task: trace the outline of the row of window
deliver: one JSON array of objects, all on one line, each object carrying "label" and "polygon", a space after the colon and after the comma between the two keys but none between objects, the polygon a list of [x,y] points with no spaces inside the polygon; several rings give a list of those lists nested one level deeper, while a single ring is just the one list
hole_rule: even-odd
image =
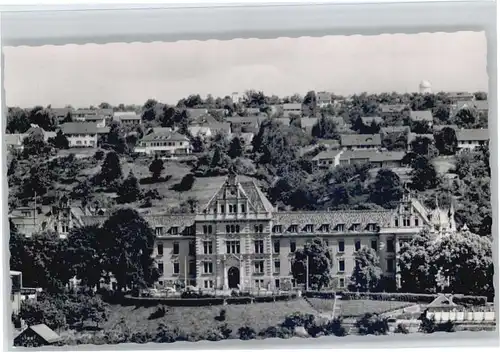
[{"label": "row of window", "polygon": [[[241,230],[240,225],[236,224],[237,225],[232,224],[228,224],[227,226],[226,224],[226,233],[240,233]],[[203,225],[203,233],[206,234],[211,234],[213,233],[213,229],[212,225]],[[263,233],[264,231],[264,227],[261,223],[260,225],[255,225],[254,228],[254,232],[257,233]]]},{"label": "row of window", "polygon": [[[226,253],[233,254],[241,254],[241,247],[240,240],[226,240]],[[259,254],[265,253],[264,248],[264,240],[254,240],[254,253]],[[213,254],[213,241],[207,240],[203,242],[203,254]],[[279,254],[281,249],[281,240],[274,240],[273,245],[273,254]],[[395,245],[394,240],[391,239],[387,241],[387,247],[386,251],[390,253],[395,253]],[[345,241],[342,240],[337,242],[337,252],[341,253],[345,252]],[[195,241],[189,241],[189,250],[188,255],[195,255]],[[179,255],[179,242],[173,242],[173,255]],[[159,243],[157,246],[157,253],[161,256],[164,252],[163,244]],[[371,248],[376,251],[378,250],[378,240],[371,240]],[[290,243],[290,252],[296,252],[296,241],[291,240]],[[361,240],[355,240],[355,252],[361,249]],[[326,247],[330,245],[327,240],[325,240]]]},{"label": "row of window", "polygon": [[[254,260],[254,274],[264,274],[264,260]],[[203,262],[203,274],[213,274],[214,271],[213,262],[206,261],[208,262]],[[394,272],[395,267],[395,263],[394,259],[390,258],[387,261],[387,272]],[[281,270],[281,263],[278,259],[274,261],[273,272],[275,274],[280,274]],[[188,274],[192,275],[196,274],[196,263],[193,261],[189,261]],[[345,272],[345,260],[341,258],[338,262],[337,272]],[[173,262],[173,274],[177,276],[180,272],[180,264],[177,262]],[[158,262],[158,268],[161,276],[164,274],[164,265],[161,261],[159,264]]]},{"label": "row of window", "polygon": [[[233,214],[237,214],[238,212],[238,208],[237,204],[228,204],[227,211],[229,213]],[[220,204],[222,205],[219,205],[220,213],[226,213],[226,207],[224,204]],[[245,213],[246,211],[246,205],[244,204],[240,204],[240,213]],[[213,210],[214,213],[217,214],[217,207],[214,207]]]},{"label": "row of window", "polygon": [[181,146],[181,148],[184,144],[184,142],[178,142],[180,143],[172,142],[153,142],[149,143],[143,142],[142,145],[144,147],[152,147],[171,146]]},{"label": "row of window", "polygon": [[[316,231],[314,224],[309,224],[305,225],[301,230],[298,225],[294,224],[289,226],[286,230],[286,232],[293,233],[303,232],[310,233],[314,233],[315,231],[319,232],[330,232],[331,228],[330,224],[322,224]],[[338,224],[332,229],[336,232],[344,232],[346,229],[345,224]],[[375,232],[378,228],[377,224],[373,223],[367,225],[365,229],[368,231]],[[274,225],[273,228],[273,233],[283,233],[284,228],[283,225]],[[360,223],[356,223],[351,225],[349,229],[351,231],[361,231],[362,229]]]},{"label": "row of window", "polygon": [[[411,218],[407,216],[406,216],[404,217],[403,218],[403,227],[410,227],[411,225]],[[399,219],[395,217],[394,222],[395,227],[399,227]],[[414,220],[415,225],[414,226],[418,227],[419,225],[419,219],[415,217]]]}]

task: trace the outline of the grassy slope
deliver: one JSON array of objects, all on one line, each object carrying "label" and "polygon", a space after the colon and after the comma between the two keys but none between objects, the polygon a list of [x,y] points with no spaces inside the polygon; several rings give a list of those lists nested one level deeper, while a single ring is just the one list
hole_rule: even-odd
[{"label": "grassy slope", "polygon": [[188,333],[201,333],[222,324],[214,318],[220,314],[221,308],[226,310],[226,322],[235,334],[239,328],[245,326],[249,326],[258,331],[262,330],[270,326],[274,326],[281,323],[287,315],[297,312],[312,314],[315,313],[311,306],[303,299],[297,300],[283,302],[250,304],[219,306],[197,307],[168,307],[166,315],[164,317],[154,320],[148,320],[149,315],[157,309],[154,307],[147,308],[141,307],[112,305],[110,315],[108,321],[102,326],[106,329],[112,329],[123,317],[131,331],[147,330],[151,332],[155,332],[159,325],[163,323],[173,327],[177,327],[182,331]]}]

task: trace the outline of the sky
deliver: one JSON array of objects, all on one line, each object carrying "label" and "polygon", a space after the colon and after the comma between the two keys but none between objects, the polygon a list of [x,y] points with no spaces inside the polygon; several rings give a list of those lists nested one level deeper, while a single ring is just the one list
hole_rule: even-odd
[{"label": "sky", "polygon": [[69,105],[81,107],[107,102],[113,105],[123,104],[142,104],[151,97],[165,103],[173,103],[191,94],[223,96],[252,89],[264,91],[268,95],[288,96],[297,93],[304,95],[310,90],[331,92],[343,95],[365,92],[372,93],[397,91],[401,93],[417,91],[422,79],[431,82],[434,91],[487,91],[488,86],[486,38],[484,32],[458,32],[453,33],[391,34],[372,36],[339,36],[265,39],[251,39],[141,43],[124,43],[29,47],[4,47],[5,63],[4,82],[7,106],[31,107],[37,105],[59,107]]}]

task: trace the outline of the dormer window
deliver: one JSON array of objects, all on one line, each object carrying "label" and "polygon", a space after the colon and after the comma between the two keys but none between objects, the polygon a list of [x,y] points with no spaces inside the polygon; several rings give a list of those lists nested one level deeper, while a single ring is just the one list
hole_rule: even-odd
[{"label": "dormer window", "polygon": [[282,225],[274,225],[273,228],[273,233],[282,233]]},{"label": "dormer window", "polygon": [[330,225],[328,224],[324,224],[320,227],[320,231],[323,232],[330,232]]},{"label": "dormer window", "polygon": [[394,225],[395,227],[399,227],[399,219],[396,217],[394,220]]},{"label": "dormer window", "polygon": [[305,232],[310,233],[314,232],[314,225],[310,224],[307,224],[305,227]]},{"label": "dormer window", "polygon": [[225,213],[225,206],[223,205],[221,205],[220,208],[221,213]]},{"label": "dormer window", "polygon": [[234,212],[233,209],[233,205],[230,204],[228,207],[229,207],[229,213],[233,213]]},{"label": "dormer window", "polygon": [[336,226],[336,230],[337,232],[341,232],[345,231],[345,224],[337,224]]},{"label": "dormer window", "polygon": [[162,236],[163,234],[163,227],[161,226],[157,226],[155,229],[155,235],[158,236]]},{"label": "dormer window", "polygon": [[407,217],[403,218],[403,226],[406,227],[410,227],[410,217]]},{"label": "dormer window", "polygon": [[360,224],[358,223],[354,223],[356,224],[353,224],[351,228],[353,232],[354,231],[360,231]]},{"label": "dormer window", "polygon": [[298,225],[290,225],[289,230],[289,232],[294,233],[298,233]]},{"label": "dormer window", "polygon": [[375,232],[377,229],[377,225],[375,223],[371,223],[367,225],[367,230],[373,232]]},{"label": "dormer window", "polygon": [[171,235],[177,235],[178,233],[178,227],[171,227],[170,232]]}]

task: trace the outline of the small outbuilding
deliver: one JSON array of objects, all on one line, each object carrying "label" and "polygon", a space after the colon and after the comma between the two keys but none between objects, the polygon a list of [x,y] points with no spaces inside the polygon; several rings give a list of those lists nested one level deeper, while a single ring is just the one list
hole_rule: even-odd
[{"label": "small outbuilding", "polygon": [[36,347],[49,345],[53,345],[61,340],[60,336],[46,325],[44,324],[37,324],[39,325],[34,325],[27,328],[14,338],[14,346],[31,347]]}]

